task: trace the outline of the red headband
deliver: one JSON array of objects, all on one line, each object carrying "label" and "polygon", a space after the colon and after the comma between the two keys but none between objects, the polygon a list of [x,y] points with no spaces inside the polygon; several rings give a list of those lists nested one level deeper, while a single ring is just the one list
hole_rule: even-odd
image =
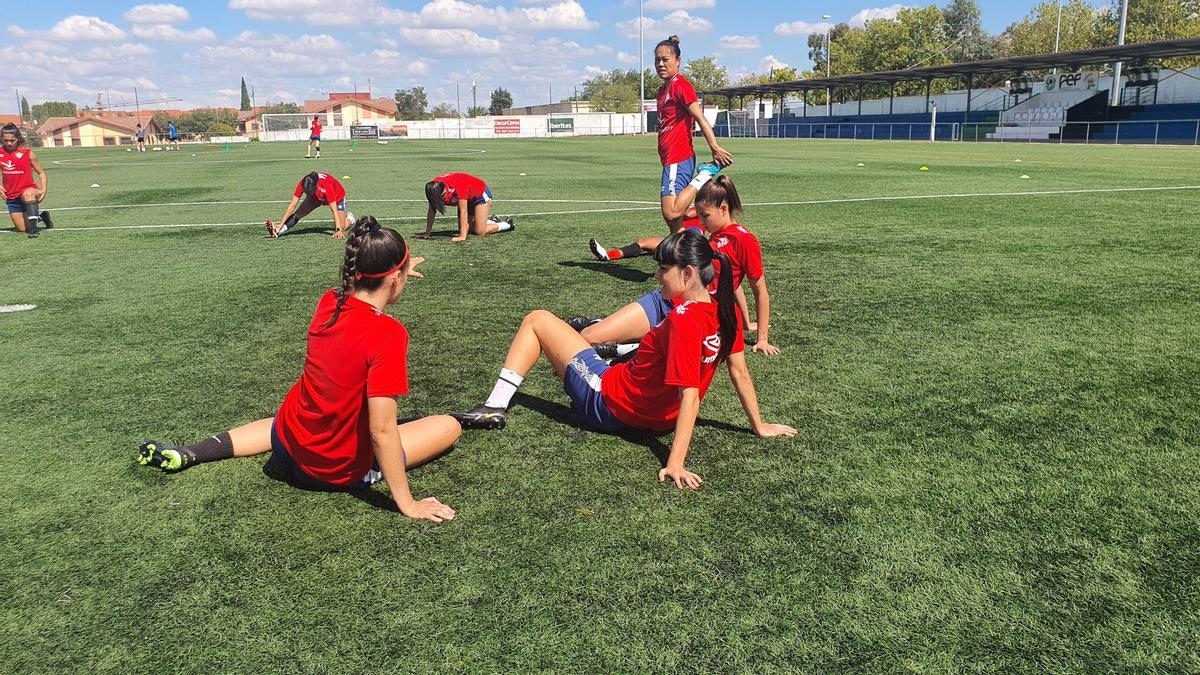
[{"label": "red headband", "polygon": [[406,250],[405,254],[400,263],[386,271],[379,273],[366,274],[362,273],[356,274],[356,279],[382,278],[404,268],[409,258],[409,252]]}]

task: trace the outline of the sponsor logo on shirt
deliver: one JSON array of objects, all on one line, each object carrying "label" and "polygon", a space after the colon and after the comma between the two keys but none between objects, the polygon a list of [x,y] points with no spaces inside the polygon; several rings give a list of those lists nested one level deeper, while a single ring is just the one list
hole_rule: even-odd
[{"label": "sponsor logo on shirt", "polygon": [[14,162],[0,162],[0,169],[11,172],[11,171],[15,171],[16,168]]},{"label": "sponsor logo on shirt", "polygon": [[718,249],[725,247],[730,241],[725,237],[721,237],[716,240]]}]

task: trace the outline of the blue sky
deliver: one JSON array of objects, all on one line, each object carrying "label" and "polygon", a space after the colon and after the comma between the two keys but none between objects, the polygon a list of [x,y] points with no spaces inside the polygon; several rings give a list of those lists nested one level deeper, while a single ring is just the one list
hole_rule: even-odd
[{"label": "blue sky", "polygon": [[[478,100],[485,106],[490,89],[502,85],[513,93],[517,106],[566,97],[583,80],[601,71],[638,66],[637,0],[219,0],[148,4],[93,0],[89,2],[54,2],[36,12],[10,13],[0,57],[12,87],[31,100],[70,100],[86,105],[103,92],[112,102],[133,100],[134,87],[142,99],[182,98],[170,107],[237,106],[240,76],[254,87],[257,103],[323,98],[326,91],[372,90],[376,96],[389,96],[398,88],[425,86],[432,104],[455,101],[455,83],[461,84],[464,110],[470,102],[471,81],[477,82]],[[645,0],[647,56],[656,41],[674,33],[681,35],[684,58],[712,55],[734,75],[784,65],[808,67],[806,33],[824,30],[821,15],[830,14],[834,23],[894,15],[900,4],[800,0]],[[995,33],[1027,14],[1034,1],[981,0],[986,30]],[[10,94],[0,111],[15,113],[16,103]]]}]

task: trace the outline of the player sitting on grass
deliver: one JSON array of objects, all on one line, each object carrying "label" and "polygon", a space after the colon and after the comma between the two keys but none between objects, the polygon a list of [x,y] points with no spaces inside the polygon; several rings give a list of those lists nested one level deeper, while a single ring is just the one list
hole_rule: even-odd
[{"label": "player sitting on grass", "polygon": [[340,182],[331,175],[314,171],[304,176],[296,186],[293,196],[285,210],[278,226],[271,220],[266,220],[266,228],[271,237],[277,238],[285,233],[321,205],[326,205],[331,209],[334,225],[333,238],[342,239],[345,231],[353,224],[352,214],[347,213],[345,200],[346,191]]},{"label": "player sitting on grass", "polygon": [[[662,295],[673,299],[673,310],[642,338],[637,354],[631,361],[609,366],[574,328],[543,309],[528,314],[517,332],[491,394],[483,404],[465,413],[451,413],[467,428],[503,429],[512,397],[540,356],[545,354],[571,400],[573,410],[588,428],[614,434],[633,429],[675,433],[666,465],[659,473],[659,481],[669,478],[679,487],[698,488],[703,480],[684,466],[701,402],[720,363],[728,360],[730,377],[755,433],[760,436],[795,435],[795,428],[761,422],[755,390],[744,359],[742,333],[733,294],[731,262],[693,231],[682,231],[666,237],[655,252]],[[715,281],[717,290],[715,297],[708,289]]]},{"label": "player sitting on grass", "polygon": [[451,239],[455,242],[461,242],[466,239],[468,232],[478,236],[515,230],[515,225],[512,216],[504,220],[493,219],[489,217],[490,206],[493,198],[490,189],[481,179],[466,173],[450,173],[437,177],[425,185],[425,193],[428,204],[426,232],[420,238],[427,238],[431,236],[436,214],[444,214],[446,205],[457,205],[459,233]]},{"label": "player sitting on grass", "polygon": [[385,479],[398,509],[408,517],[440,522],[454,518],[454,511],[431,496],[417,501],[411,495],[405,471],[445,453],[461,435],[461,425],[448,415],[433,416],[397,425],[397,397],[408,393],[407,364],[408,333],[404,325],[383,310],[396,302],[405,287],[410,252],[402,236],[368,216],[356,222],[347,241],[340,286],[323,294],[308,328],[306,357],[301,377],[284,399],[277,414],[185,446],[147,441],[140,446],[138,461],[173,473],[201,463],[270,452],[302,488],[333,491],[368,489],[374,482]]},{"label": "player sitting on grass", "polygon": [[[731,177],[722,175],[705,184],[696,196],[695,207],[698,216],[697,223],[685,223],[693,228],[699,226],[710,233],[709,242],[713,250],[723,252],[730,262],[740,313],[750,330],[758,330],[757,341],[751,350],[775,356],[780,350],[769,342],[770,324],[770,297],[764,275],[761,247],[755,235],[733,219],[742,213],[740,198]],[[636,343],[672,309],[669,297],[656,290],[601,320],[575,316],[568,321],[591,343],[597,345],[602,356],[611,358],[636,349]],[[748,279],[755,297],[757,323],[750,323],[748,308],[740,287],[744,278]],[[648,237],[633,245],[640,247],[654,242]],[[718,290],[713,286],[709,291],[714,293]]]},{"label": "player sitting on grass", "polygon": [[14,124],[9,123],[0,128],[0,175],[9,215],[17,231],[25,233],[31,238],[39,236],[38,221],[48,230],[53,227],[49,212],[39,212],[40,205],[47,193],[47,179],[43,168],[32,149],[26,146],[20,129]]}]

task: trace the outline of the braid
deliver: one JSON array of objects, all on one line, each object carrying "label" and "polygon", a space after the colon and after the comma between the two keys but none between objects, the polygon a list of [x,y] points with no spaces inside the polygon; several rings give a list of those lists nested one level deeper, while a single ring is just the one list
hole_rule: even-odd
[{"label": "braid", "polygon": [[334,311],[330,319],[324,324],[324,328],[329,328],[337,321],[343,306],[350,296],[354,288],[357,274],[357,260],[362,244],[362,237],[370,232],[371,225],[375,220],[369,217],[363,217],[352,227],[346,243],[345,257],[341,270],[341,285],[335,292],[338,298]]}]

